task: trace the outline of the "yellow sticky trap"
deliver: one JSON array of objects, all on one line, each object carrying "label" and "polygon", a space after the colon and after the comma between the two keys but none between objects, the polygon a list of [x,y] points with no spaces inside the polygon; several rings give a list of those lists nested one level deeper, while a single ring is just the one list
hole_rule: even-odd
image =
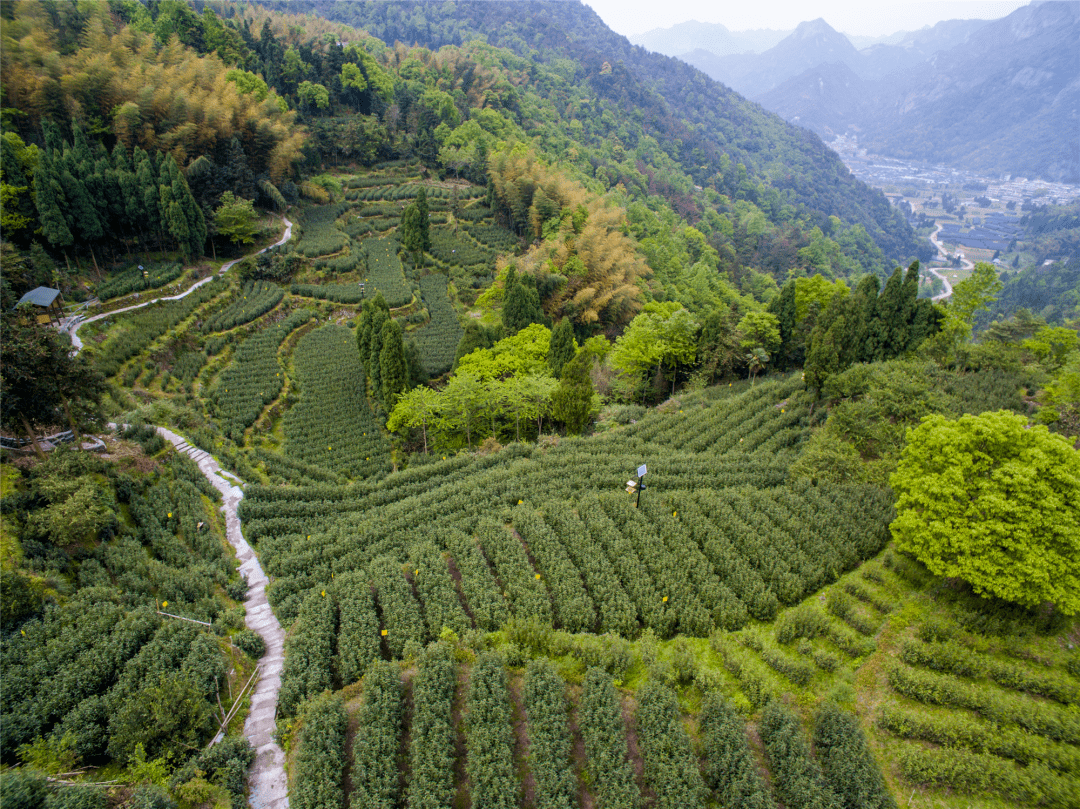
[{"label": "yellow sticky trap", "polygon": [[381,636],[385,637],[386,635],[387,637],[387,631],[386,629],[382,629],[381,632]]},{"label": "yellow sticky trap", "polygon": [[665,603],[668,601],[668,597],[666,596],[665,595],[662,599],[662,602]]},{"label": "yellow sticky trap", "polygon": [[538,580],[541,578],[541,574],[537,573],[534,577]]}]

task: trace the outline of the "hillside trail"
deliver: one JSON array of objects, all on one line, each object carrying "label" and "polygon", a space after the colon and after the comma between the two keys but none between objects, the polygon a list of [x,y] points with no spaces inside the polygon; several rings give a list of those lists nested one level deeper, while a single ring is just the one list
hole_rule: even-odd
[{"label": "hillside trail", "polygon": [[[266,588],[269,581],[254,551],[243,537],[238,512],[244,485],[234,474],[224,473],[216,460],[207,452],[191,445],[181,436],[162,426],[155,429],[179,451],[191,457],[208,480],[222,495],[227,537],[240,562],[240,571],[249,585],[245,601],[246,625],[262,637],[267,649],[258,662],[259,677],[252,693],[249,713],[244,726],[244,734],[254,748],[256,756],[249,775],[249,805],[254,809],[289,809],[285,754],[275,740],[277,703],[284,655],[284,631],[268,604]],[[84,346],[75,333],[82,324],[115,314],[146,306],[159,300],[178,300],[216,277],[212,274],[178,295],[153,299],[140,304],[71,323],[61,328],[70,334],[76,353]],[[273,245],[250,255],[254,256],[285,243],[291,238],[292,222],[282,216],[286,228],[283,237]],[[222,274],[245,257],[225,263],[216,275]]]},{"label": "hillside trail", "polygon": [[[936,269],[929,268],[930,272],[943,282],[944,287],[944,291],[931,298],[932,303],[936,303],[951,296],[953,289],[952,285],[946,277]],[[945,253],[944,246],[937,240],[937,236],[944,226],[939,223],[935,231],[930,235],[929,239],[936,249],[938,253],[937,257],[941,260],[945,260]],[[961,259],[962,269],[969,270],[974,270],[974,264],[966,258]]]},{"label": "hillside trail", "polygon": [[220,466],[210,454],[187,443],[184,438],[164,427],[158,426],[156,430],[178,450],[194,460],[203,474],[222,495],[227,537],[241,563],[239,569],[249,585],[245,606],[247,626],[263,638],[267,649],[258,662],[259,677],[251,697],[250,709],[243,732],[257,753],[249,778],[249,803],[252,809],[286,809],[289,805],[284,751],[273,739],[276,727],[276,711],[284,654],[284,632],[268,603],[265,589],[269,581],[261,567],[254,551],[243,537],[237,511],[244,492],[240,486],[233,483],[239,479],[229,473],[223,474]]},{"label": "hillside trail", "polygon": [[78,329],[83,325],[114,315],[144,307],[159,301],[169,301],[182,299],[198,288],[224,273],[237,263],[247,258],[258,255],[274,247],[283,245],[290,239],[293,223],[283,216],[282,220],[286,227],[282,238],[273,244],[254,253],[228,262],[223,265],[216,275],[212,274],[194,284],[183,292],[173,296],[165,296],[151,299],[141,303],[97,315],[84,319],[77,315],[66,319],[61,326],[60,331],[69,335],[76,352],[82,349],[83,345],[77,334]]}]

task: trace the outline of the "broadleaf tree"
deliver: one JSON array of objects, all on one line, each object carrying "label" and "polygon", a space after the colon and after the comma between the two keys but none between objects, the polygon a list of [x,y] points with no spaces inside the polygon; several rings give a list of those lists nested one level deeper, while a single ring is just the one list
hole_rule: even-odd
[{"label": "broadleaf tree", "polygon": [[926,416],[918,427],[911,430],[899,466],[889,481],[897,496],[897,515],[890,528],[899,550],[913,554],[935,574],[964,580],[980,595],[993,596],[1031,608],[1050,602],[1065,615],[1080,612],[1080,455],[1065,437],[1050,433],[1045,426],[1030,426],[1023,416],[1005,411],[963,416],[954,422],[940,415]]}]

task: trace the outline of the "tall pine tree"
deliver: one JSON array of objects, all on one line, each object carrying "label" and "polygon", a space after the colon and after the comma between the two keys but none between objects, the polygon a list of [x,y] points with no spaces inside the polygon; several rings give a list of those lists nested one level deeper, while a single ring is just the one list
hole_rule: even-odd
[{"label": "tall pine tree", "polygon": [[381,389],[381,399],[385,413],[390,413],[397,401],[398,397],[408,389],[408,372],[401,327],[396,320],[388,319],[382,328],[381,337],[382,346],[379,357]]},{"label": "tall pine tree", "polygon": [[563,318],[552,331],[549,345],[548,364],[553,376],[558,379],[564,366],[576,353],[577,347],[570,318]]}]

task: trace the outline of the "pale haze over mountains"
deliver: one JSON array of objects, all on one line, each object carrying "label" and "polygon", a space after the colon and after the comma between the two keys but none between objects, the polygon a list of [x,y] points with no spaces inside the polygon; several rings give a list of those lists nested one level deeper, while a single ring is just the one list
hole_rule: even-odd
[{"label": "pale haze over mountains", "polygon": [[686,23],[631,38],[636,44],[678,57],[786,119],[811,129],[828,141],[839,135],[855,135],[873,154],[938,163],[991,174],[1009,174],[1075,183],[1080,181],[1080,64],[1075,43],[1080,42],[1080,2],[1043,2],[1024,6],[998,20],[968,19],[946,20],[918,31],[902,32],[860,48],[821,18],[802,22],[792,31],[762,30],[734,32],[719,24]]}]

